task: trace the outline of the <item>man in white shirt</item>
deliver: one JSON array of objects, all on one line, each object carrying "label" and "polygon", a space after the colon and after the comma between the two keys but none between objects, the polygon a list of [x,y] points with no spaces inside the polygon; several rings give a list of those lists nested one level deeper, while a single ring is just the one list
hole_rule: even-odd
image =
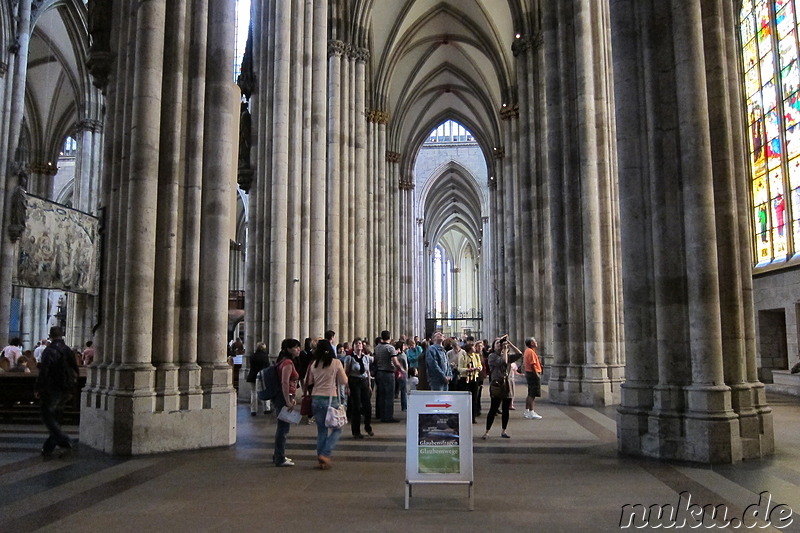
[{"label": "man in white shirt", "polygon": [[42,353],[49,343],[49,339],[42,339],[41,343],[35,349],[33,354],[38,364],[41,362]]}]

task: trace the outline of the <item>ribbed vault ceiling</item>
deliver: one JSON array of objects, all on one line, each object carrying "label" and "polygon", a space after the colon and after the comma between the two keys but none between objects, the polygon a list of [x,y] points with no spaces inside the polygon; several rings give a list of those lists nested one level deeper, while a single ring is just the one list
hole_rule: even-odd
[{"label": "ribbed vault ceiling", "polygon": [[503,104],[513,99],[514,73],[511,46],[516,34],[521,31],[520,0],[464,0],[446,1],[424,0],[372,0],[365,12],[370,43],[373,96],[377,108],[388,110],[391,115],[388,132],[389,148],[412,156],[431,129],[447,119],[456,120],[472,131],[486,154],[499,143],[499,112]]}]

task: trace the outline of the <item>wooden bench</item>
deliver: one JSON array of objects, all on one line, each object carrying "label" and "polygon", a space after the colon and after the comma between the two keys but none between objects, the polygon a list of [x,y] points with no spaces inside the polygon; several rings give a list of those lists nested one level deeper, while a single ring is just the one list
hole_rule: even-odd
[{"label": "wooden bench", "polygon": [[800,373],[791,374],[789,370],[772,370],[773,384],[769,385],[769,390],[779,392],[796,396],[800,396]]},{"label": "wooden bench", "polygon": [[[21,422],[30,423],[39,419],[39,402],[35,395],[36,372],[28,373],[6,372],[0,374],[0,419],[4,422]],[[80,412],[80,393],[86,382],[86,369],[82,368],[75,387],[75,393],[64,409],[64,422],[78,423]]]}]

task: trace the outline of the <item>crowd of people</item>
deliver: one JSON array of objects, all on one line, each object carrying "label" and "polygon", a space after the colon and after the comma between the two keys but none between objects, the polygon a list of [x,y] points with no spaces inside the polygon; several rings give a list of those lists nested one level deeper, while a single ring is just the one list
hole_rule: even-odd
[{"label": "crowd of people", "polygon": [[[47,338],[37,342],[33,349],[25,349],[20,338],[14,337],[9,340],[8,345],[4,347],[0,353],[0,373],[5,372],[18,372],[29,373],[38,371],[44,351],[51,341]],[[71,348],[72,356],[75,360],[77,366],[88,366],[93,362],[95,353],[92,341],[87,341],[83,349],[77,347]]]},{"label": "crowd of people", "polygon": [[[535,421],[542,418],[534,409],[535,399],[541,395],[541,365],[537,352],[538,344],[533,337],[526,339],[524,351],[516,347],[505,334],[490,342],[466,336],[446,338],[439,330],[422,342],[418,337],[393,339],[391,333],[385,330],[371,343],[366,339],[356,338],[349,342],[336,343],[336,333],[329,330],[320,338],[306,338],[303,346],[298,339],[284,339],[276,362],[281,388],[273,405],[259,401],[255,384],[258,373],[270,364],[266,345],[259,342],[250,358],[250,370],[245,380],[251,384],[251,415],[299,408],[301,395],[310,396],[311,408],[306,420],[317,425],[317,468],[324,470],[332,468],[331,458],[342,432],[342,427],[326,427],[326,415],[329,407],[346,406],[352,437],[358,439],[374,436],[372,420],[387,424],[401,421],[395,416],[395,401],[399,400],[401,412],[407,410],[407,395],[410,390],[467,391],[471,396],[472,423],[476,425],[481,414],[481,400],[487,388],[490,401],[482,439],[487,439],[498,413],[501,419],[501,438],[512,438],[507,430],[514,397],[514,376],[524,374],[528,386],[523,418]],[[285,455],[286,442],[291,424],[278,418],[273,463],[280,467],[294,466],[294,461]]]}]

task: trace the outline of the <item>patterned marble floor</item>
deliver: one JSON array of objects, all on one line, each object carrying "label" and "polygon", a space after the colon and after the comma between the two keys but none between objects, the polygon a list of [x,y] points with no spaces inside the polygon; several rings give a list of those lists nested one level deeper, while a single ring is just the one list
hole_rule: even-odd
[{"label": "patterned marble floor", "polygon": [[[238,443],[227,448],[131,458],[115,458],[84,448],[67,458],[43,461],[37,453],[46,434],[42,425],[0,425],[0,532],[19,533],[31,531],[75,532],[326,531],[540,531],[545,532],[620,531],[625,521],[625,505],[679,505],[680,493],[691,495],[691,504],[726,506],[729,519],[757,509],[761,493],[768,492],[770,511],[782,504],[790,512],[781,523],[774,512],[771,526],[758,531],[800,531],[800,398],[769,394],[774,413],[777,451],[771,458],[729,466],[702,467],[624,457],[616,453],[614,408],[563,407],[540,400],[536,409],[545,417],[538,421],[523,420],[521,396],[508,426],[512,439],[499,439],[499,419],[489,440],[481,440],[484,417],[474,428],[474,511],[469,511],[466,487],[448,485],[415,486],[409,510],[405,510],[405,424],[374,424],[375,437],[358,441],[351,438],[347,427],[334,456],[333,470],[315,471],[315,426],[302,424],[291,428],[286,453],[298,463],[292,468],[275,468],[271,463],[274,418],[261,415],[251,418],[247,405],[238,405]],[[731,521],[727,531],[744,529]],[[76,438],[77,427],[68,428]]]}]

